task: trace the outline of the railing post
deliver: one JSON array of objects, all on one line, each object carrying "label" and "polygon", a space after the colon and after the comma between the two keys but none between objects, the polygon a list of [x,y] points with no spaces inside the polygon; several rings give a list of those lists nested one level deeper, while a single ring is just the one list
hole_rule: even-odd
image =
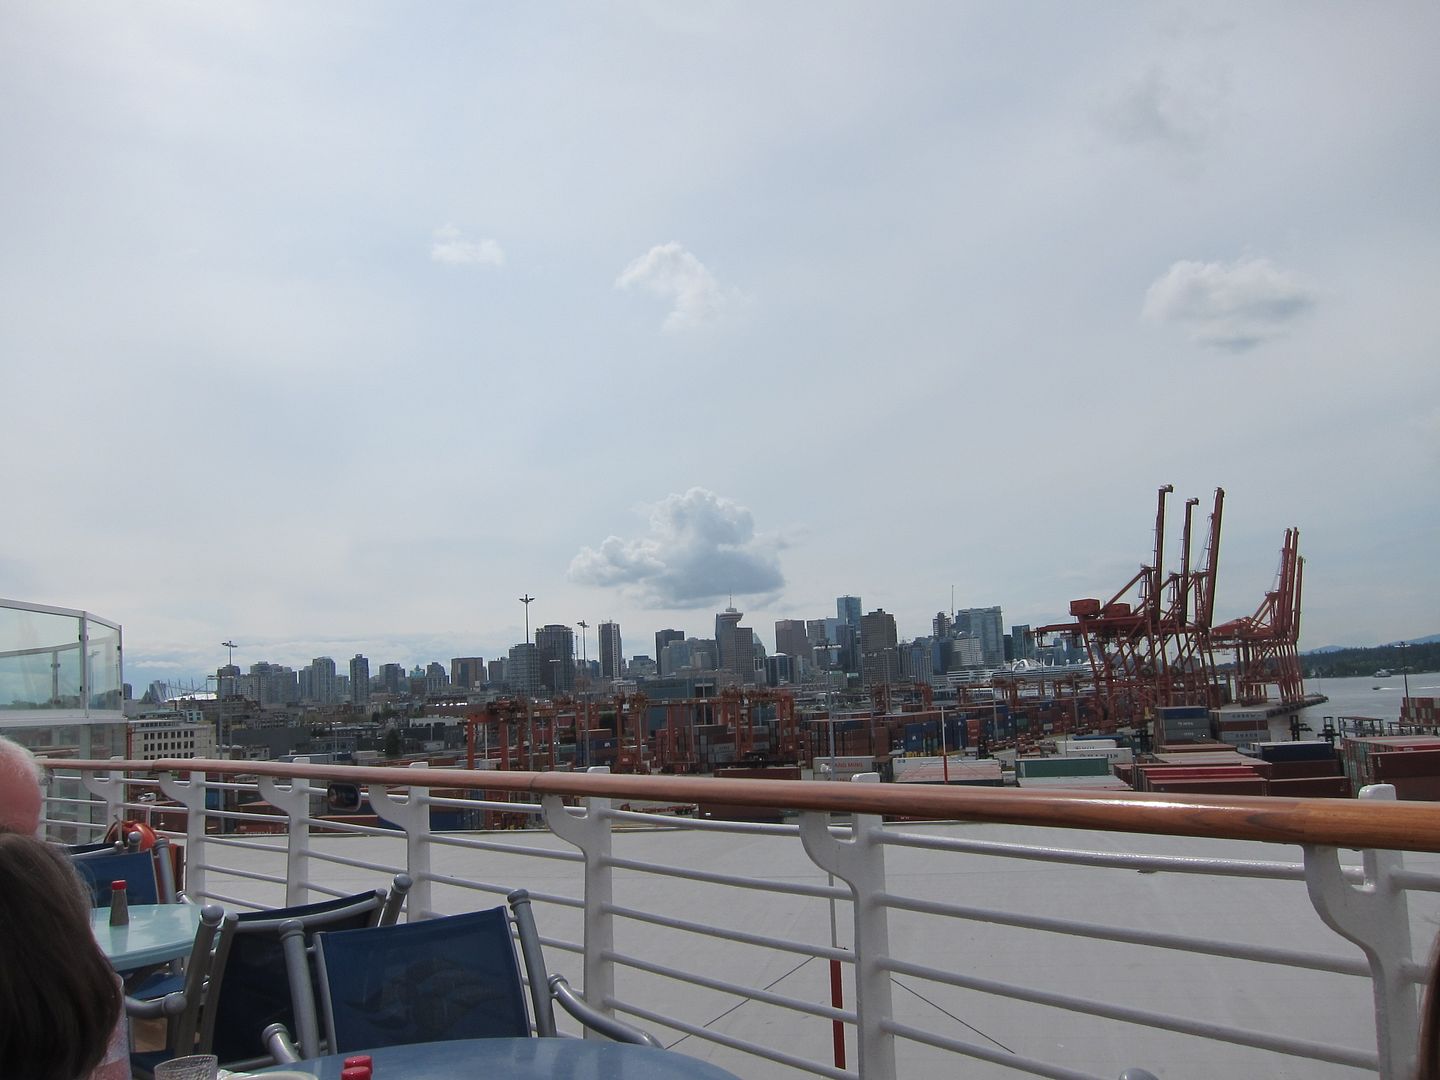
[{"label": "railing post", "polygon": [[[1363,852],[1365,884],[1351,887],[1344,879],[1336,847],[1316,845],[1304,847],[1307,887],[1313,906],[1325,924],[1363,949],[1371,969],[1380,1076],[1386,1080],[1398,1080],[1409,1076],[1418,1047],[1418,1008],[1415,985],[1403,974],[1412,954],[1407,893],[1395,883],[1394,875],[1404,867],[1402,852],[1367,849]],[[1360,799],[1395,800],[1394,785],[1369,785],[1361,790]]]},{"label": "railing post", "polygon": [[[546,823],[556,835],[578,848],[584,856],[584,922],[583,993],[588,1002],[608,1014],[614,1015],[609,1002],[614,997],[614,964],[608,957],[614,946],[613,886],[611,865],[612,837],[610,820],[605,813],[611,806],[609,798],[584,798],[585,814],[577,817],[568,813],[560,796],[548,795],[541,798]],[[588,773],[610,773],[609,766],[587,768]],[[602,1038],[588,1028],[584,1032],[586,1038]]]},{"label": "railing post", "polygon": [[[368,796],[372,808],[381,819],[401,829],[406,835],[406,868],[413,881],[405,908],[407,921],[420,921],[432,912],[432,884],[430,854],[430,809],[428,788],[409,786],[407,797],[402,801],[390,793],[388,786],[372,784],[368,786]],[[410,763],[409,768],[427,768],[429,763],[421,761]]]},{"label": "railing post", "polygon": [[[102,800],[105,804],[105,822],[106,828],[123,820],[126,785],[122,772],[111,769],[103,774],[85,772],[81,774],[82,784],[90,794]],[[113,755],[110,760],[124,760]]]},{"label": "railing post", "polygon": [[171,771],[158,774],[158,786],[165,796],[183,805],[186,810],[185,872],[184,891],[193,900],[206,895],[206,810],[205,801],[207,793],[206,775],[202,772],[191,771],[188,781],[180,781]]},{"label": "railing post", "polygon": [[[854,814],[851,841],[840,841],[830,834],[828,812],[806,812],[801,815],[800,832],[804,849],[815,864],[848,884],[853,895],[858,1066],[859,1074],[865,1080],[893,1080],[896,1074],[894,1037],[885,1027],[893,1016],[891,975],[883,965],[888,956],[888,910],[882,902],[885,889],[884,848],[877,840],[884,823],[879,815]],[[858,782],[879,782],[878,773],[867,773],[852,778]]]},{"label": "railing post", "polygon": [[[291,777],[288,787],[280,788],[275,777],[263,776],[258,777],[258,791],[265,800],[285,813],[288,820],[287,844],[286,905],[291,906],[308,902],[308,869],[310,850],[310,839],[308,822],[310,805],[309,780],[303,777]],[[309,757],[295,757],[293,765],[309,765]]]}]

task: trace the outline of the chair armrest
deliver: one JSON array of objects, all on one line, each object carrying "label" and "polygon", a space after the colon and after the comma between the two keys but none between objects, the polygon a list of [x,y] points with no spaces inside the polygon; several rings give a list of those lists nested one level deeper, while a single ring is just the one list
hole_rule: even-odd
[{"label": "chair armrest", "polygon": [[273,1023],[265,1028],[262,1033],[262,1039],[276,1063],[283,1064],[293,1063],[303,1060],[284,1023]]},{"label": "chair armrest", "polygon": [[182,1013],[186,1006],[185,993],[177,991],[152,999],[139,999],[127,995],[124,1000],[126,1016],[135,1019],[163,1019]]},{"label": "chair armrest", "polygon": [[587,1002],[570,987],[564,976],[556,974],[551,976],[548,983],[551,995],[567,1013],[586,1027],[596,1031],[615,1041],[663,1049],[662,1044],[653,1036],[643,1031],[598,1010]]}]

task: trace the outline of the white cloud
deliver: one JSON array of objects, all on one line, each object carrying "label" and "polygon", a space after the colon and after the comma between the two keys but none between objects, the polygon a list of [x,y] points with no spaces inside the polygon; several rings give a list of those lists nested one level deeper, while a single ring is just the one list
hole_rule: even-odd
[{"label": "white cloud", "polygon": [[1178,261],[1147,289],[1143,310],[1144,317],[1155,322],[1179,325],[1199,344],[1240,351],[1276,337],[1315,304],[1315,292],[1301,277],[1277,267],[1265,258],[1243,258],[1231,264]]},{"label": "white cloud", "polygon": [[476,240],[466,240],[455,226],[447,223],[433,233],[429,259],[435,262],[450,265],[485,265],[499,267],[505,265],[506,256],[498,242],[490,238],[480,238]]},{"label": "white cloud", "polygon": [[649,535],[631,540],[610,536],[597,548],[584,547],[570,563],[568,578],[580,584],[620,587],[649,607],[688,607],[734,595],[772,594],[785,584],[778,562],[779,541],[756,534],[751,511],[733,501],[697,486],[682,494],[671,494],[649,509]]},{"label": "white cloud", "polygon": [[652,248],[632,261],[616,279],[615,287],[620,289],[643,288],[670,301],[672,305],[663,327],[669,331],[679,331],[711,324],[744,299],[737,291],[723,288],[709,270],[690,252],[677,242],[672,241]]}]

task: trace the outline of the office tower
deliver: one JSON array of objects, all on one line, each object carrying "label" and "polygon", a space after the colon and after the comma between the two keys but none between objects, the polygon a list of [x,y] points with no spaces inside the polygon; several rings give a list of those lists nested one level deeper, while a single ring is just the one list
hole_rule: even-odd
[{"label": "office tower", "polygon": [[501,686],[507,682],[507,674],[506,670],[508,662],[506,658],[496,658],[488,662],[487,669],[487,681],[494,686]]},{"label": "office tower", "polygon": [[983,667],[985,663],[983,647],[980,639],[968,633],[960,633],[951,638],[951,654],[947,671],[956,671],[966,669]]},{"label": "office tower", "polygon": [[751,630],[739,624],[744,614],[731,607],[715,616],[715,638],[719,651],[719,669],[734,673],[743,683],[751,683],[755,679],[753,637]]},{"label": "office tower", "polygon": [[380,690],[384,693],[398,696],[405,692],[406,677],[403,665],[395,663],[387,663],[381,665],[379,672]]},{"label": "office tower", "polygon": [[833,628],[839,669],[846,672],[856,672],[860,670],[859,628],[843,621],[835,619]]},{"label": "office tower", "polygon": [[1012,625],[1010,637],[1012,641],[1013,657],[1017,660],[1031,660],[1035,658],[1035,645],[1034,636],[1029,624],[1017,624]]},{"label": "office tower", "polygon": [[786,619],[775,621],[775,646],[776,652],[798,659],[802,658],[808,660],[811,655],[810,643],[807,636],[805,620]]},{"label": "office tower", "polygon": [[349,661],[350,691],[350,701],[354,704],[363,706],[368,702],[369,692],[369,660],[364,656],[358,653]]},{"label": "office tower", "polygon": [[954,629],[959,632],[969,633],[980,640],[985,664],[996,667],[1004,662],[1003,640],[1004,636],[1002,612],[999,606],[993,607],[960,609],[955,614]]},{"label": "office tower", "polygon": [[779,686],[793,683],[795,669],[790,655],[781,652],[766,658],[765,664],[766,684],[770,686]]},{"label": "office tower", "polygon": [[574,632],[570,626],[562,624],[548,624],[535,631],[535,643],[538,653],[539,675],[541,686],[547,691],[554,694],[571,693],[574,688],[575,665],[574,648]]},{"label": "office tower", "polygon": [[468,690],[481,686],[485,680],[485,663],[482,657],[457,657],[450,660],[450,682],[454,688]]},{"label": "office tower", "polygon": [[659,658],[659,672],[662,678],[674,675],[678,672],[691,666],[692,660],[692,654],[690,642],[684,640],[668,641],[664,647]]},{"label": "office tower", "polygon": [[951,616],[942,611],[937,613],[932,622],[932,636],[937,639],[941,639],[950,635],[952,628],[952,621]]},{"label": "office tower", "polygon": [[507,668],[508,680],[512,690],[519,694],[532,696],[538,693],[540,688],[538,653],[537,647],[530,643],[516,644],[510,649]]},{"label": "office tower", "polygon": [[621,640],[621,630],[618,622],[600,622],[598,629],[599,645],[600,675],[602,679],[615,679],[622,678],[624,674],[624,664]]},{"label": "office tower", "polygon": [[842,622],[847,623],[858,631],[862,618],[861,597],[846,595],[837,598],[837,618]]},{"label": "office tower", "polygon": [[894,617],[880,608],[860,618],[860,667],[863,685],[870,686],[898,681],[899,671],[898,638]]},{"label": "office tower", "polygon": [[665,629],[655,633],[655,658],[660,667],[661,673],[664,674],[664,658],[666,646],[673,642],[684,642],[685,636],[683,631],[672,629]]},{"label": "office tower", "polygon": [[449,676],[445,666],[436,661],[432,661],[427,664],[424,675],[426,695],[443,695],[449,687]]},{"label": "office tower", "polygon": [[328,657],[315,658],[301,673],[298,682],[301,699],[321,704],[332,704],[336,702],[336,666],[334,660]]}]

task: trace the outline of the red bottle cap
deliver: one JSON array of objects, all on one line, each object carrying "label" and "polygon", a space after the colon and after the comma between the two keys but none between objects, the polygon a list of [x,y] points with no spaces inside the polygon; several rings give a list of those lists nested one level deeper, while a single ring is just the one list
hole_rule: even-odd
[{"label": "red bottle cap", "polygon": [[340,1080],[371,1080],[372,1074],[370,1066],[353,1066],[342,1069],[340,1076]]},{"label": "red bottle cap", "polygon": [[122,879],[120,880],[116,880],[111,883],[111,891],[122,891],[128,889],[128,882]]},{"label": "red bottle cap", "polygon": [[373,1058],[369,1055],[356,1055],[345,1058],[343,1064],[344,1068],[358,1067],[373,1068]]}]

